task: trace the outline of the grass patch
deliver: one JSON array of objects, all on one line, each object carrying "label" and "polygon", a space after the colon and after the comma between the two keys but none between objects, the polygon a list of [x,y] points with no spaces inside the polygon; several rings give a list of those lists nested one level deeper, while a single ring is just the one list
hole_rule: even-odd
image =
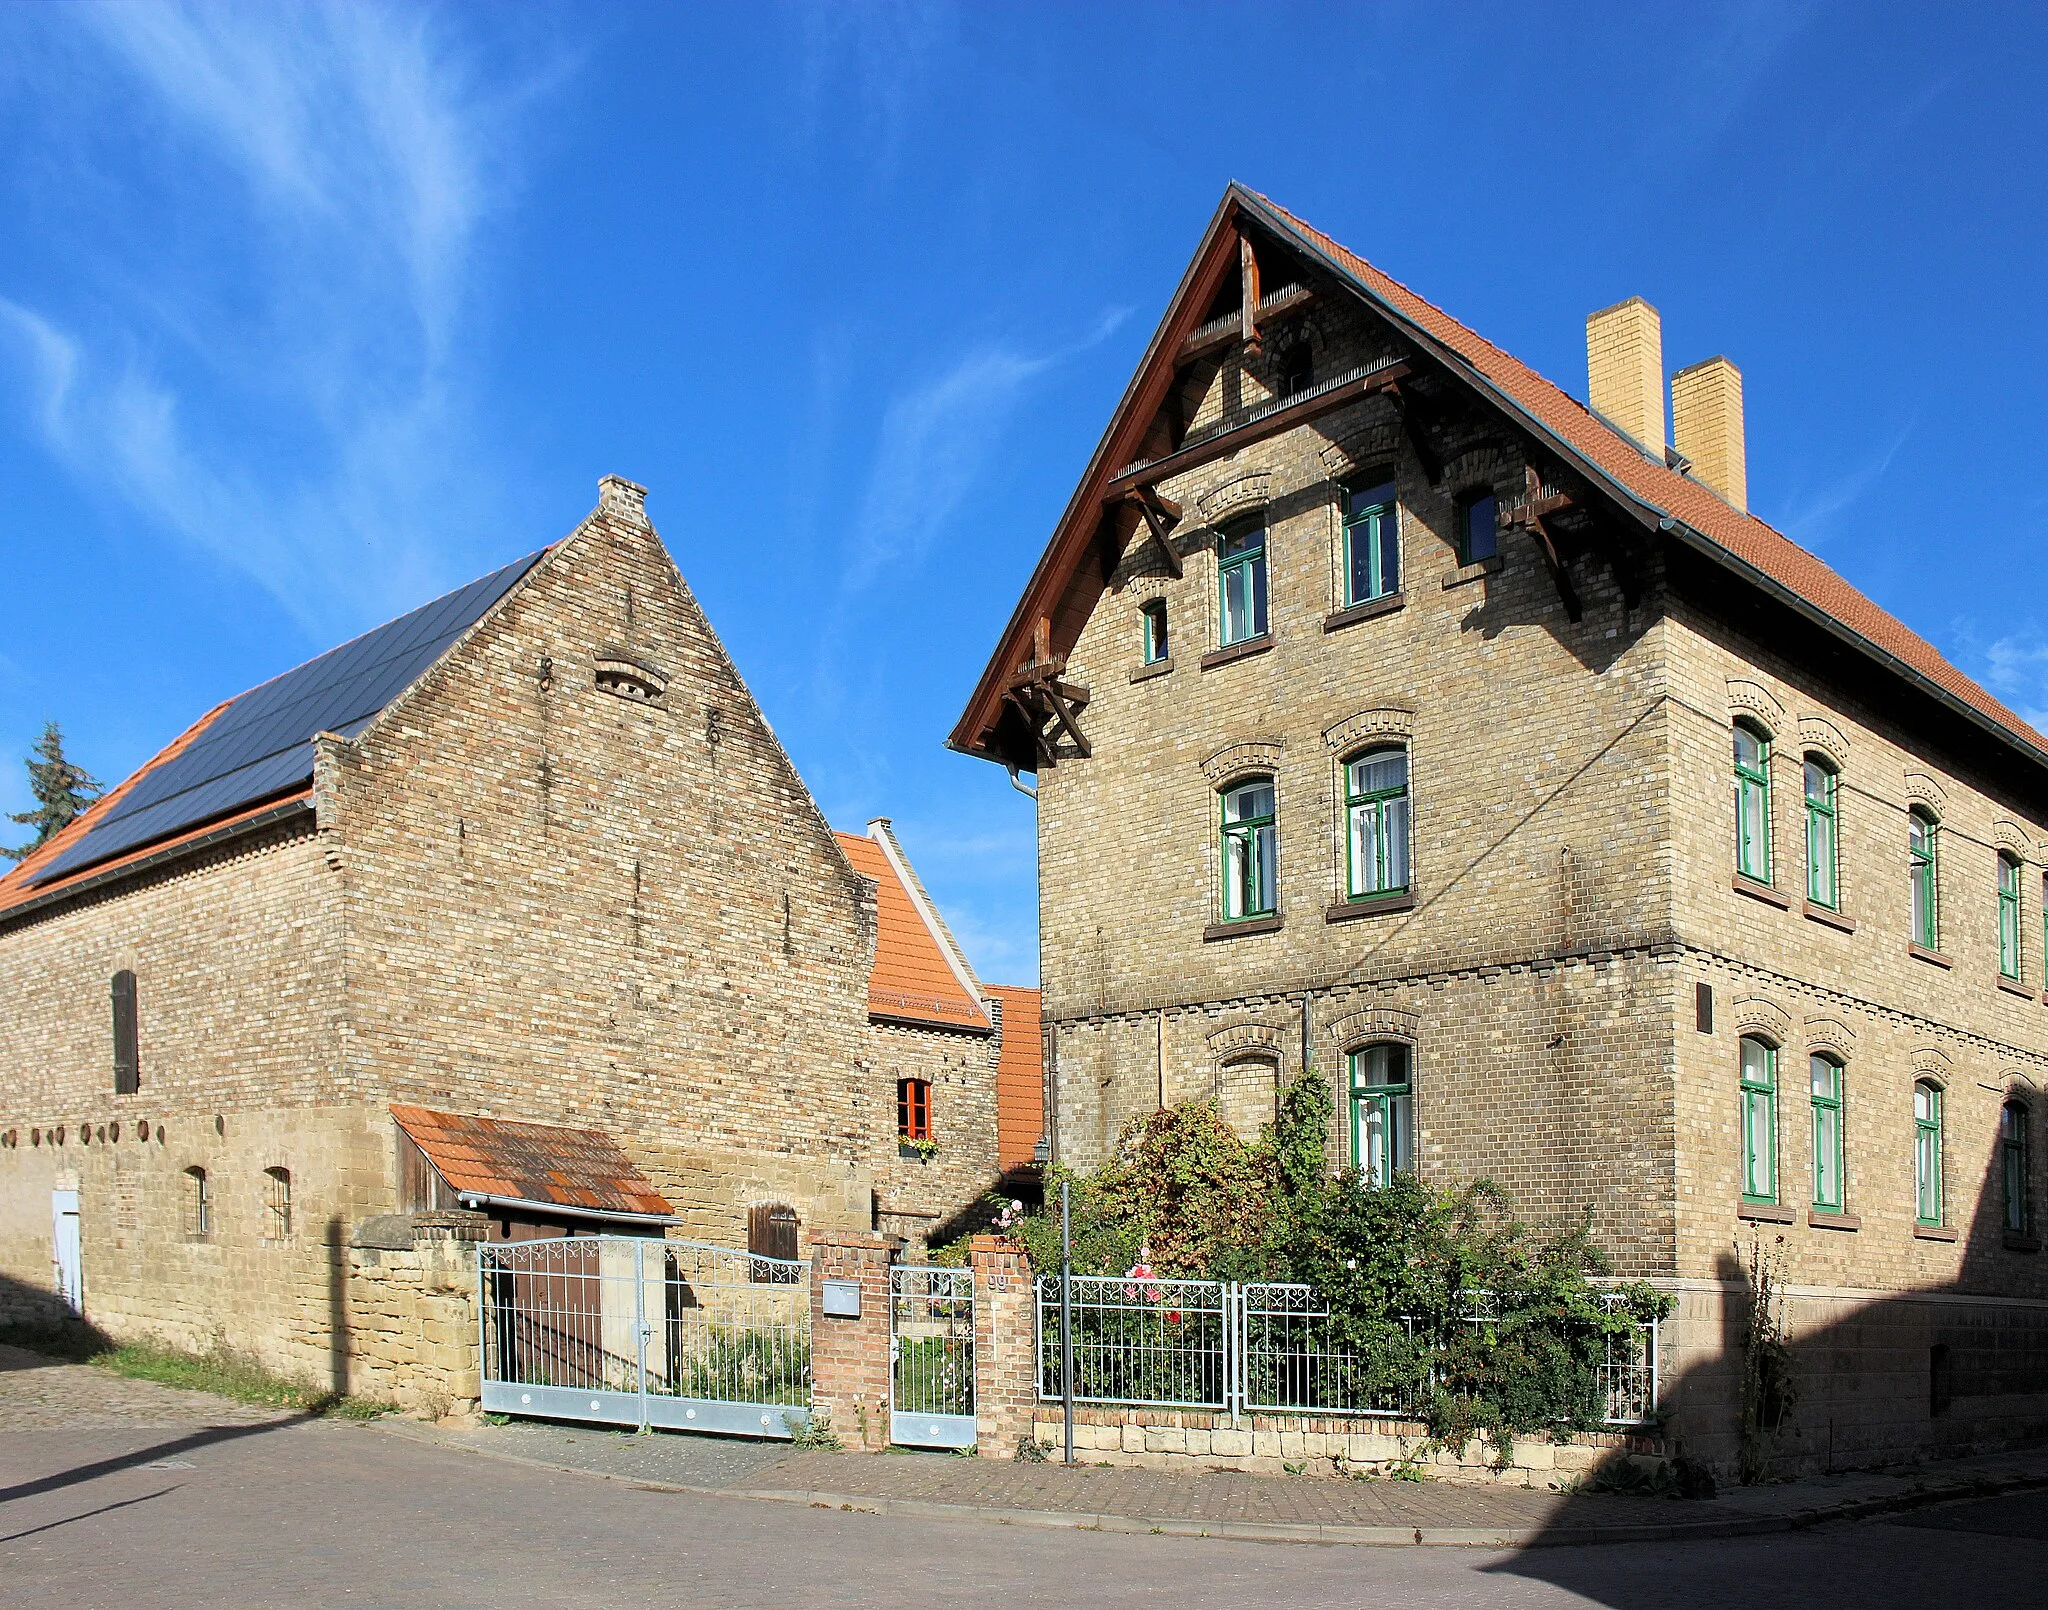
[{"label": "grass patch", "polygon": [[202,1355],[147,1341],[117,1344],[83,1324],[49,1329],[0,1328],[0,1341],[69,1362],[88,1364],[125,1378],[145,1380],[180,1389],[203,1391],[249,1405],[297,1412],[308,1416],[368,1420],[387,1412],[387,1406],[283,1377],[222,1346]]},{"label": "grass patch", "polygon": [[125,1378],[146,1380],[177,1388],[207,1392],[253,1406],[290,1410],[311,1416],[333,1416],[358,1420],[374,1418],[386,1411],[382,1405],[282,1377],[245,1358],[223,1349],[200,1355],[145,1342],[114,1346],[88,1359],[90,1363]]}]

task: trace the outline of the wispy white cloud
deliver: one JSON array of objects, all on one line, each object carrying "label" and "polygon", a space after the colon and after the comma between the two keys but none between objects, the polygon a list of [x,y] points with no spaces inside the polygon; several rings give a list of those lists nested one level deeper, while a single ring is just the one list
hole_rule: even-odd
[{"label": "wispy white cloud", "polygon": [[[412,600],[474,560],[460,548],[486,494],[459,353],[473,328],[478,236],[509,184],[504,159],[522,89],[492,101],[475,91],[470,64],[430,11],[366,5],[278,6],[101,4],[68,10],[76,82],[95,83],[117,128],[78,157],[95,181],[77,186],[71,230],[94,241],[86,296],[58,284],[0,286],[0,325],[20,353],[21,401],[43,443],[74,475],[263,585],[314,634],[326,634]],[[78,109],[48,90],[47,119],[77,121]]]},{"label": "wispy white cloud", "polygon": [[842,584],[846,594],[864,590],[885,567],[921,558],[985,471],[1031,381],[1107,339],[1129,314],[1125,308],[1107,310],[1077,343],[1035,355],[997,344],[971,350],[941,373],[896,395],[882,413],[871,467],[852,533]]},{"label": "wispy white cloud", "polygon": [[1917,412],[1903,424],[1890,441],[1832,479],[1806,492],[1796,492],[1788,499],[1781,529],[1805,546],[1816,549],[1826,546],[1837,519],[1876,489],[1917,426],[1919,417]]},{"label": "wispy white cloud", "polygon": [[1748,105],[1802,30],[1818,16],[1820,8],[1810,0],[1741,0],[1717,13],[1703,26],[1695,26],[1699,14],[1689,10],[1682,66],[1663,87],[1653,137],[1641,147],[1642,158],[1664,170],[1714,149],[1724,134],[1747,114]]},{"label": "wispy white cloud", "polygon": [[1990,689],[2039,731],[2048,732],[2048,633],[2034,625],[1991,642],[1981,652],[1986,681]]}]

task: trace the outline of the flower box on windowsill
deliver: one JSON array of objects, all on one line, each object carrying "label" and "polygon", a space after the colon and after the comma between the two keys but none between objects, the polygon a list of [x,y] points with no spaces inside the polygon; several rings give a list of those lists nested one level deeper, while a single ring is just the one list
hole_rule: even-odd
[{"label": "flower box on windowsill", "polygon": [[1395,592],[1344,607],[1326,615],[1323,625],[1324,632],[1329,633],[1361,621],[1381,617],[1398,611],[1405,606],[1405,593]]},{"label": "flower box on windowsill", "polygon": [[1953,969],[1954,962],[1944,954],[1915,942],[1909,942],[1908,951],[1911,956],[1943,969]]},{"label": "flower box on windowsill", "polygon": [[2031,1000],[2034,992],[2029,987],[2018,981],[2000,975],[1996,981],[1999,989],[2007,993]]},{"label": "flower box on windowsill", "polygon": [[1384,914],[1409,911],[1415,909],[1416,899],[1412,890],[1403,890],[1385,894],[1354,898],[1335,902],[1326,909],[1326,921],[1334,923]]},{"label": "flower box on windowsill", "polygon": [[1274,641],[1270,633],[1249,640],[1211,651],[1203,655],[1199,663],[1203,672],[1269,651],[1273,646]]},{"label": "flower box on windowsill", "polygon": [[1809,1211],[1807,1221],[1810,1227],[1851,1232],[1860,1230],[1861,1223],[1860,1216],[1844,1212],[1831,1212],[1814,1209]]},{"label": "flower box on windowsill", "polygon": [[1738,1205],[1738,1216],[1745,1220],[1789,1224],[1795,1222],[1796,1216],[1791,1208],[1779,1204],[1747,1201],[1740,1201]]},{"label": "flower box on windowsill", "polygon": [[1915,1223],[1913,1232],[1916,1239],[1946,1242],[1952,1243],[1958,1240],[1958,1231],[1951,1227]]},{"label": "flower box on windowsill", "polygon": [[1803,906],[1803,915],[1808,919],[1848,934],[1856,932],[1858,925],[1856,921],[1835,909],[1819,905],[1809,899]]},{"label": "flower box on windowsill", "polygon": [[1254,917],[1213,923],[1204,928],[1203,939],[1205,943],[1248,935],[1274,932],[1282,927],[1282,918],[1277,913]]},{"label": "flower box on windowsill", "polygon": [[938,1149],[935,1140],[903,1138],[899,1137],[899,1156],[906,1159],[929,1163],[936,1154]]},{"label": "flower box on windowsill", "polygon": [[1143,682],[1171,673],[1174,668],[1174,662],[1171,655],[1160,660],[1145,664],[1132,672],[1129,679],[1132,684]]},{"label": "flower box on windowsill", "polygon": [[1772,886],[1738,872],[1732,875],[1732,888],[1737,892],[1784,910],[1789,910],[1791,903],[1790,897],[1780,892]]}]

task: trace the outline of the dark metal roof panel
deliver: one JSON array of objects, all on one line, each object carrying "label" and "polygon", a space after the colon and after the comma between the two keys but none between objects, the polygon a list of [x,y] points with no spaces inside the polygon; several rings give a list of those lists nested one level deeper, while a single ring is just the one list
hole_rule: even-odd
[{"label": "dark metal roof panel", "polygon": [[535,552],[240,695],[181,753],[142,779],[94,828],[36,873],[37,885],[303,784],[313,775],[313,735],[327,730],[355,737],[521,579],[542,556]]}]

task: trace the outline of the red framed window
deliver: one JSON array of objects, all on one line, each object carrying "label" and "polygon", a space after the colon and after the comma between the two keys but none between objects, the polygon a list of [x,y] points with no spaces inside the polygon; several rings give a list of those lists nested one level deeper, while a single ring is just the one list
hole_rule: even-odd
[{"label": "red framed window", "polygon": [[924,1140],[930,1138],[929,1096],[930,1086],[927,1080],[906,1077],[898,1081],[898,1125],[899,1137],[906,1140]]}]

